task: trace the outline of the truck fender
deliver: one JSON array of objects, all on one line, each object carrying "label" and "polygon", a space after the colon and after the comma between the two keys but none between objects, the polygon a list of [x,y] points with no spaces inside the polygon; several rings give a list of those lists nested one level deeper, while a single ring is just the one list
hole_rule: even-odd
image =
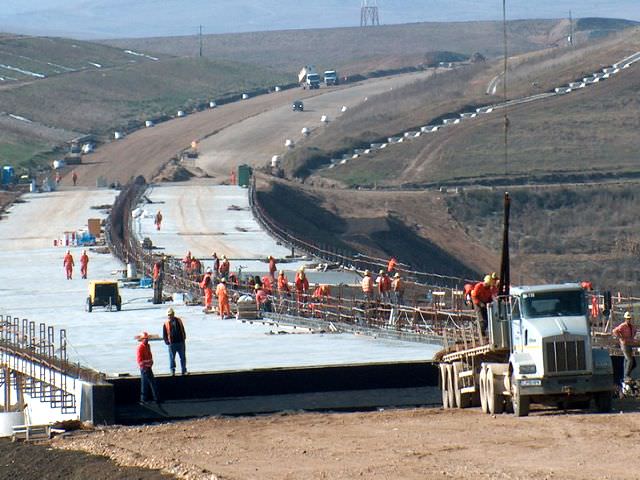
[{"label": "truck fender", "polygon": [[511,376],[514,372],[517,378],[519,375],[519,371],[518,366],[525,364],[536,364],[536,363],[530,354],[525,352],[514,352],[510,355],[509,364],[509,376]]},{"label": "truck fender", "polygon": [[610,355],[606,349],[600,348],[593,348],[592,351],[593,366],[594,374],[602,375],[607,374],[613,374],[613,368],[611,359]]}]

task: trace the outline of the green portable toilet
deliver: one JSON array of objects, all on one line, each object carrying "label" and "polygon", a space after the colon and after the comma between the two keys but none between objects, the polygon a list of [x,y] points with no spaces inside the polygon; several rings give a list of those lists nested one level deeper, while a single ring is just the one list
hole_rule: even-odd
[{"label": "green portable toilet", "polygon": [[244,187],[248,187],[250,182],[251,174],[252,176],[252,171],[251,167],[245,164],[243,164],[238,166],[238,178],[237,185]]}]

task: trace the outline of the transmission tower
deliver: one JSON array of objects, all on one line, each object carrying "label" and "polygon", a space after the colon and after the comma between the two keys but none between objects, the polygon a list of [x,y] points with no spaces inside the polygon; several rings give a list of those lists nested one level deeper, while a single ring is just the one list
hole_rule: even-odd
[{"label": "transmission tower", "polygon": [[379,8],[377,4],[377,0],[362,0],[361,7],[361,14],[360,25],[361,27],[372,26],[380,26],[379,17]]}]

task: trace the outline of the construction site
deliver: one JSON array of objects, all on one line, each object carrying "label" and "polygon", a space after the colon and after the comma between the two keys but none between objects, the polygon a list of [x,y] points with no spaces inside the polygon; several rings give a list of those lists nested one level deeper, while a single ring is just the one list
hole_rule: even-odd
[{"label": "construction site", "polygon": [[[543,276],[543,254],[527,259],[523,192],[575,187],[587,181],[570,171],[516,173],[510,118],[612,91],[622,96],[638,77],[640,44],[634,32],[584,45],[585,57],[561,49],[507,56],[507,27],[503,62],[440,60],[414,68],[348,76],[326,69],[324,84],[313,65],[306,63],[295,82],[247,90],[207,101],[203,108],[178,110],[172,118],[154,118],[104,136],[77,135],[54,168],[24,179],[5,166],[0,229],[0,437],[25,444],[44,444],[58,453],[57,473],[68,478],[372,478],[635,478],[636,459],[611,466],[607,461],[640,435],[636,328],[639,300],[627,273],[614,285],[577,264],[571,274]],[[499,174],[458,175],[456,158],[442,168],[434,159],[446,145],[497,123],[501,146],[492,146]],[[421,88],[446,98],[455,82],[466,82],[461,97],[429,105],[429,121],[398,119],[396,105],[412,112]],[[30,478],[42,472],[26,450],[1,443],[12,466],[0,471],[0,478]],[[465,224],[456,206],[491,195],[490,222]],[[620,189],[636,182],[635,172],[625,164],[609,176],[589,170],[589,186],[613,183]],[[622,262],[632,254],[632,236],[624,236],[610,257],[583,254],[579,262]],[[379,2],[362,1],[360,26],[364,32],[380,28]],[[102,456],[122,472],[81,470],[93,462],[78,452]],[[527,77],[538,68],[548,76],[550,63],[556,76],[543,89]],[[550,29],[558,39],[575,36],[573,19]],[[127,50],[140,61],[159,62],[160,54]],[[550,214],[545,224],[554,229],[559,216]],[[520,80],[508,92],[510,75]],[[374,106],[388,113],[370,115]],[[619,212],[612,221],[628,222]]]}]

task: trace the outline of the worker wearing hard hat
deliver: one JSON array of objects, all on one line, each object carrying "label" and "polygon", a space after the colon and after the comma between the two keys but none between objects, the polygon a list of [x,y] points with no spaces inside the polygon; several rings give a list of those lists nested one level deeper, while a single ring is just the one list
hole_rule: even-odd
[{"label": "worker wearing hard hat", "polygon": [[213,272],[211,268],[207,268],[206,272],[201,281],[199,285],[203,291],[204,295],[204,308],[205,312],[210,311],[212,307],[213,293]]},{"label": "worker wearing hard hat", "polygon": [[152,370],[153,362],[153,358],[149,343],[149,336],[147,332],[142,332],[138,337],[139,343],[136,352],[136,358],[140,371],[141,384],[140,403],[143,404],[147,402],[147,390],[150,390],[154,401],[160,403],[154,375]]},{"label": "worker wearing hard hat", "polygon": [[177,353],[180,359],[181,369],[183,375],[187,373],[186,362],[186,348],[185,344],[186,340],[186,334],[182,320],[176,316],[173,308],[169,307],[167,311],[167,320],[163,327],[163,339],[169,350],[169,358],[171,374],[175,375],[176,364],[175,359]]},{"label": "worker wearing hard hat", "polygon": [[306,299],[307,293],[309,289],[309,283],[306,275],[304,266],[297,271],[295,279],[295,286],[296,292],[297,302],[302,304],[306,303]]},{"label": "worker wearing hard hat", "polygon": [[394,277],[391,283],[391,288],[394,302],[397,304],[403,304],[404,300],[404,292],[405,288],[404,286],[404,282],[402,282],[401,277],[399,273],[395,273]]},{"label": "worker wearing hard hat", "polygon": [[269,266],[269,272],[271,279],[275,281],[275,275],[277,271],[277,267],[276,262],[273,256],[269,256],[268,258]]},{"label": "worker wearing hard hat", "polygon": [[216,288],[216,294],[218,301],[218,308],[221,319],[225,319],[231,315],[230,308],[229,300],[229,296],[226,283],[226,279],[222,278]]},{"label": "worker wearing hard hat", "polygon": [[624,382],[628,382],[632,380],[631,375],[636,366],[636,362],[633,356],[633,348],[636,344],[635,337],[637,330],[633,323],[633,318],[631,312],[626,311],[624,315],[624,322],[612,330],[612,334],[619,340],[621,349],[624,355]]},{"label": "worker wearing hard hat", "polygon": [[476,284],[471,292],[471,296],[482,336],[485,337],[487,334],[488,324],[487,305],[491,303],[493,300],[492,280],[491,275],[486,275],[483,282],[479,282]]},{"label": "worker wearing hard hat", "polygon": [[381,269],[377,278],[376,281],[380,298],[382,302],[388,302],[389,300],[391,288],[391,280],[385,271]]},{"label": "worker wearing hard hat", "polygon": [[361,286],[364,298],[367,302],[373,300],[373,280],[371,277],[371,273],[369,270],[365,270],[363,280],[362,278]]},{"label": "worker wearing hard hat", "polygon": [[74,264],[74,260],[70,250],[67,250],[67,251],[63,259],[63,266],[65,270],[67,280],[71,280],[72,278]]},{"label": "worker wearing hard hat", "polygon": [[290,289],[288,279],[285,274],[285,273],[282,269],[279,273],[277,281],[277,287],[279,295],[282,296],[288,295],[290,293]]}]

